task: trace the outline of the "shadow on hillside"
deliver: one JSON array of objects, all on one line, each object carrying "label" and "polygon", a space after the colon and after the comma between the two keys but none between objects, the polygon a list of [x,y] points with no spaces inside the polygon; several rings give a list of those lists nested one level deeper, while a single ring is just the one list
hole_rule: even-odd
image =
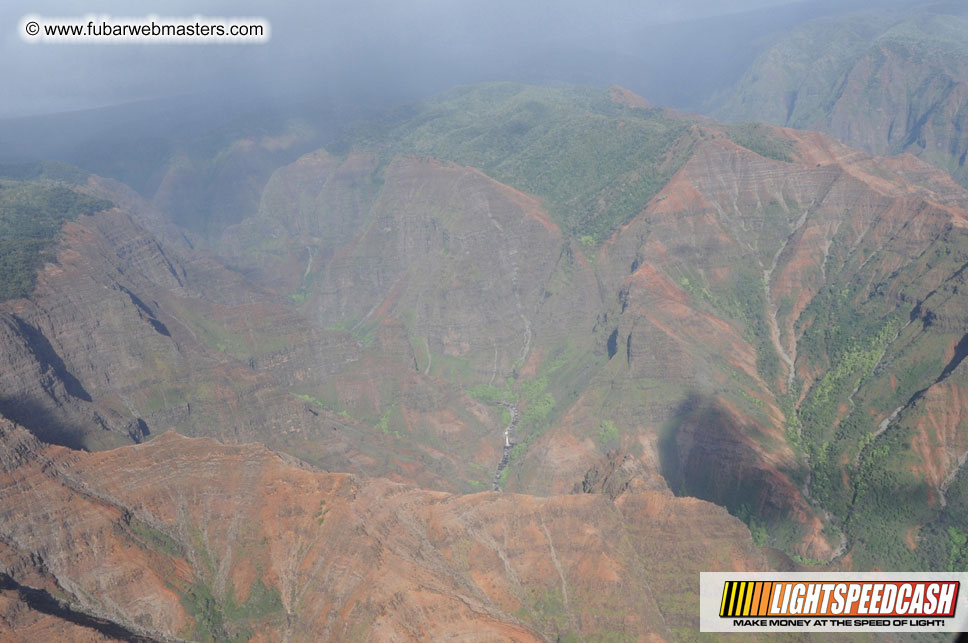
[{"label": "shadow on hillside", "polygon": [[670,489],[677,496],[690,495],[683,490],[687,487],[682,468],[682,462],[677,438],[679,427],[691,416],[706,404],[704,396],[694,391],[689,393],[676,409],[671,420],[665,426],[660,437],[658,444],[660,471]]},{"label": "shadow on hillside", "polygon": [[40,365],[45,371],[49,370],[61,381],[69,394],[86,402],[91,402],[92,398],[80,382],[67,368],[60,356],[42,332],[16,315],[12,315],[13,320]]},{"label": "shadow on hillside", "polygon": [[0,415],[23,427],[43,442],[68,447],[74,449],[85,449],[83,431],[79,425],[68,422],[59,414],[39,403],[29,400],[0,396]]},{"label": "shadow on hillside", "polygon": [[92,634],[96,633],[108,639],[138,643],[155,641],[154,639],[142,636],[117,623],[76,610],[66,603],[57,599],[46,590],[29,587],[21,584],[8,574],[0,572],[0,590],[14,591],[21,602],[34,610],[91,630]]},{"label": "shadow on hillside", "polygon": [[746,427],[716,398],[693,391],[680,403],[660,438],[659,445],[660,472],[675,495],[695,497],[723,506],[733,515],[742,516],[755,515],[767,520],[780,519],[788,513],[791,493],[795,493],[787,472],[774,469],[764,462],[753,441],[757,431],[751,427]]}]

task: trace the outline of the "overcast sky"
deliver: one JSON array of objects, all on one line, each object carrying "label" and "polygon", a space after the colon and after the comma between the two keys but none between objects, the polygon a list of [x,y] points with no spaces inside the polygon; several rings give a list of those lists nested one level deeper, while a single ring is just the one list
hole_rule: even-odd
[{"label": "overcast sky", "polygon": [[[244,0],[139,2],[128,0],[32,1],[6,0],[0,6],[0,75],[5,89],[0,97],[0,117],[43,114],[166,96],[243,88],[272,92],[277,87],[309,86],[350,76],[398,79],[398,83],[417,82],[424,76],[442,73],[449,63],[471,65],[491,59],[508,61],[539,47],[556,44],[613,52],[635,43],[627,42],[636,29],[650,24],[680,21],[793,2],[789,0],[607,0],[603,2],[564,0],[301,0],[278,2]],[[271,21],[271,42],[263,45],[28,44],[22,41],[18,28],[21,17],[27,14],[74,17],[94,13],[119,17],[162,16],[261,16]]]}]

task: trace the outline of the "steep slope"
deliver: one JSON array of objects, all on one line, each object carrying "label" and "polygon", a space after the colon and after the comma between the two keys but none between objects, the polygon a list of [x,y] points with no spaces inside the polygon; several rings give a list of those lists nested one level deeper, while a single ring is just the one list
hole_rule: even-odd
[{"label": "steep slope", "polygon": [[[633,267],[622,295],[618,332],[626,348],[622,366],[608,383],[616,401],[632,397],[632,383],[657,371],[652,359],[678,366],[660,382],[646,379],[646,392],[660,391],[689,367],[714,378],[714,400],[696,394],[678,409],[678,419],[659,456],[673,488],[720,502],[739,515],[752,515],[751,526],[796,516],[811,496],[836,515],[844,536],[799,552],[823,560],[855,544],[854,561],[867,566],[894,559],[913,523],[951,519],[944,511],[912,511],[919,492],[929,494],[958,469],[964,433],[958,413],[932,420],[921,402],[922,390],[944,380],[942,408],[957,408],[959,350],[968,305],[958,288],[967,258],[968,195],[943,175],[909,158],[886,162],[860,155],[821,136],[777,130],[772,135],[788,142],[793,163],[767,159],[714,134],[606,252]],[[898,418],[924,426],[921,438],[901,430],[892,445],[876,441]],[[910,469],[900,478],[884,479],[886,464],[866,462],[868,457],[902,458]],[[810,463],[802,497],[762,462],[802,479],[801,461]],[[922,452],[941,441],[941,469],[932,457],[908,458],[905,451]],[[907,557],[902,566],[937,568],[939,559]],[[899,502],[899,484],[910,486],[913,497]],[[727,323],[715,330],[707,315],[714,314]],[[774,504],[785,496],[793,499],[784,510]]]},{"label": "steep slope", "polygon": [[75,610],[145,636],[184,636],[199,640],[249,637],[294,640],[396,640],[489,638],[526,641],[566,637],[668,637],[696,627],[697,590],[682,570],[768,568],[741,523],[708,503],[657,492],[626,493],[613,502],[601,494],[539,498],[488,493],[456,497],[374,479],[316,472],[254,445],[232,446],[167,433],[143,445],[90,454],[43,446],[21,429],[0,419],[0,562],[5,574],[24,587],[46,583]]},{"label": "steep slope", "polygon": [[355,99],[321,90],[312,96],[287,96],[284,108],[277,94],[263,86],[260,92],[246,91],[244,97],[209,87],[201,94],[163,93],[152,99],[69,112],[0,120],[0,138],[4,143],[0,158],[4,163],[58,159],[125,184],[192,235],[197,244],[218,236],[225,227],[255,212],[264,184],[274,170],[331,139],[344,124],[376,112],[385,99]]},{"label": "steep slope", "polygon": [[[252,344],[266,352],[273,347],[255,341],[270,342],[268,330],[276,334],[275,346],[299,344],[302,328],[281,310],[273,310],[238,277],[213,264],[198,262],[186,265],[126,213],[116,208],[67,223],[60,232],[55,260],[42,268],[30,299],[14,299],[2,304],[5,361],[10,367],[4,370],[4,411],[36,429],[49,441],[95,446],[144,436],[147,422],[158,424],[164,417],[175,426],[215,428],[214,408],[207,409],[203,394],[185,398],[188,387],[198,391],[200,381],[247,383],[249,394],[268,383],[238,361],[249,356],[242,341],[231,335],[233,322],[246,315]],[[253,406],[221,426],[242,432],[260,423],[260,413]],[[198,336],[206,331],[225,343],[208,350]],[[60,428],[84,434],[59,434]],[[199,378],[191,384],[191,372]],[[194,413],[187,407],[196,402]]]},{"label": "steep slope", "polygon": [[[0,410],[50,443],[94,449],[141,441],[153,433],[174,429],[189,435],[208,435],[231,441],[256,440],[282,448],[304,459],[337,470],[389,475],[439,488],[465,490],[490,479],[488,468],[433,449],[412,451],[403,437],[389,436],[371,423],[329,411],[301,393],[361,360],[359,341],[346,331],[317,329],[282,296],[258,287],[172,235],[159,214],[124,186],[83,174],[74,184],[39,178],[4,190],[59,190],[97,204],[120,204],[89,216],[79,215],[61,227],[59,220],[48,234],[46,255],[29,298],[0,302],[0,354],[6,366],[0,373]],[[489,412],[468,397],[436,389],[427,381],[410,382],[424,417],[435,418],[443,433],[464,432],[484,457],[499,448],[478,437],[490,428]],[[166,232],[164,242],[147,228]],[[90,197],[89,193],[111,198],[111,203]],[[16,211],[27,217],[31,212],[18,204]]]},{"label": "steep slope", "polygon": [[737,85],[712,101],[710,108],[717,117],[729,120],[761,120],[792,127],[824,131],[854,147],[878,154],[912,153],[952,174],[962,185],[968,185],[966,164],[968,120],[968,49],[964,46],[968,27],[968,14],[960,3],[931,3],[895,12],[879,11],[818,19],[799,26],[778,37],[776,44],[760,55]]}]

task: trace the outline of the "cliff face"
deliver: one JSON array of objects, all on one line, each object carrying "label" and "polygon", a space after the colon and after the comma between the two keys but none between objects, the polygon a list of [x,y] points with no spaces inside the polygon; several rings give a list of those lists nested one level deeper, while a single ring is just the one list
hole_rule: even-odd
[{"label": "cliff face", "polygon": [[[459,485],[442,477],[437,454],[418,453],[397,468],[385,456],[407,449],[360,420],[333,412],[298,394],[362,359],[359,341],[346,331],[319,329],[292,308],[289,299],[252,283],[171,234],[157,212],[118,185],[96,179],[86,188],[119,204],[115,209],[75,220],[63,227],[53,262],[44,265],[30,298],[0,303],[0,353],[5,366],[0,373],[0,410],[48,442],[92,450],[141,441],[154,433],[174,429],[187,434],[269,443],[335,470],[397,475],[432,486],[455,489]],[[440,407],[460,403],[433,393],[423,384],[424,408],[433,413]],[[464,428],[466,420],[447,410],[448,430]]]},{"label": "cliff face", "polygon": [[476,636],[510,640],[541,640],[571,634],[670,637],[681,628],[695,627],[695,588],[675,581],[684,569],[765,569],[767,563],[752,545],[741,523],[707,503],[656,492],[629,492],[613,502],[600,494],[539,498],[489,493],[455,497],[380,480],[312,471],[256,445],[232,446],[165,433],[147,444],[96,453],[79,453],[60,447],[46,447],[6,420],[0,429],[0,519],[4,536],[0,557],[5,573],[24,587],[45,585],[73,609],[140,634],[222,638],[240,633],[293,640],[414,639]]},{"label": "cliff face", "polygon": [[[412,348],[399,357],[420,370],[433,372],[433,356],[458,360],[469,368],[471,382],[506,373],[527,357],[533,333],[534,311],[562,250],[562,234],[535,199],[501,184],[475,170],[409,157],[396,158],[377,173],[376,159],[364,155],[352,156],[341,162],[320,151],[278,171],[263,194],[262,215],[230,232],[226,245],[239,251],[238,261],[264,266],[263,279],[291,290],[298,299],[307,299],[306,311],[321,328],[342,325],[364,336],[387,318],[404,321]],[[267,237],[277,240],[280,252],[269,253],[259,248]]]},{"label": "cliff face", "polygon": [[[256,399],[265,394],[270,405],[296,407],[296,401],[286,402],[284,393],[260,393],[275,386],[271,378],[241,362],[253,356],[270,373],[273,348],[293,344],[290,350],[310,341],[305,325],[266,295],[223,268],[203,262],[188,266],[124,212],[117,209],[65,225],[56,263],[47,264],[30,299],[9,301],[2,305],[4,361],[12,367],[3,370],[4,412],[30,427],[47,441],[96,447],[143,439],[152,426],[177,426],[190,433],[201,429],[224,436],[252,434],[266,422],[281,422],[283,413],[267,415]],[[239,408],[232,418],[215,419],[219,414],[232,413],[232,399]],[[305,413],[289,413],[297,429]],[[330,344],[333,353],[338,354],[339,344]]]}]

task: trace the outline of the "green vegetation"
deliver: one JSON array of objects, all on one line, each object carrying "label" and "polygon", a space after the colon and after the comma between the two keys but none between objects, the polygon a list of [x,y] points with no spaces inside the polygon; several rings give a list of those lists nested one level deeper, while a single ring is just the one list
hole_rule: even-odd
[{"label": "green vegetation", "polygon": [[845,344],[836,356],[832,356],[834,366],[814,385],[800,409],[799,416],[805,430],[821,439],[831,434],[838,411],[838,406],[854,388],[859,380],[869,376],[882,357],[888,344],[896,335],[900,326],[896,319],[888,322],[874,335],[852,340]]},{"label": "green vegetation", "polygon": [[958,16],[942,9],[937,13],[926,13],[911,17],[893,26],[878,37],[877,41],[881,43],[895,43],[902,44],[912,49],[915,54],[924,57],[931,57],[941,61],[951,58],[968,58],[968,46],[963,35],[968,27],[968,20],[961,9],[962,15]]},{"label": "green vegetation", "polygon": [[963,571],[968,569],[968,513],[968,467],[963,466],[959,474],[948,488],[946,514],[938,518],[926,528],[922,530],[922,540],[924,541],[925,557],[931,556],[930,560],[936,561],[935,566],[939,569],[944,568],[950,571]]},{"label": "green vegetation", "polygon": [[954,572],[964,571],[968,566],[968,534],[956,527],[952,526],[947,529],[950,538],[949,561],[948,559],[947,571]]},{"label": "green vegetation", "polygon": [[[968,45],[964,36],[968,24],[963,2],[920,3],[902,11],[870,10],[820,18],[801,23],[759,56],[738,84],[714,100],[716,115],[727,120],[765,121],[794,128],[825,131],[853,146],[887,155],[909,152],[946,170],[963,185],[968,185],[968,167],[964,162],[966,141],[960,102],[950,94],[950,87],[962,81],[968,71]],[[759,149],[735,139],[740,144],[763,154]]]},{"label": "green vegetation", "polygon": [[455,382],[470,382],[475,380],[475,373],[471,365],[471,361],[467,357],[432,353],[434,354],[428,354],[432,364],[430,371],[431,375],[447,380]]},{"label": "green vegetation", "polygon": [[[513,381],[508,384],[516,393],[515,398],[521,413],[514,435],[515,444],[510,453],[511,464],[502,473],[500,483],[503,488],[514,467],[514,476],[523,475],[527,476],[530,472],[515,465],[531,447],[577,399],[580,390],[584,390],[590,377],[605,363],[605,356],[601,351],[594,353],[576,348],[575,343],[551,352],[552,358],[545,363],[534,377]],[[611,439],[612,433],[608,431],[607,436]],[[592,432],[589,437],[598,437]]]},{"label": "green vegetation", "polygon": [[[964,475],[956,477],[946,495],[947,507],[938,501],[938,482],[930,477],[938,455],[951,446],[939,443],[934,428],[939,421],[923,393],[939,380],[952,360],[951,352],[963,336],[962,330],[937,323],[936,316],[964,309],[961,274],[968,259],[968,241],[963,234],[942,234],[917,254],[915,260],[898,267],[894,248],[859,245],[852,232],[843,230],[835,237],[828,256],[828,281],[799,319],[798,359],[802,372],[814,374],[808,391],[794,414],[792,398],[779,400],[788,419],[788,436],[806,453],[810,466],[810,496],[834,516],[833,525],[845,535],[855,567],[905,570],[938,569],[965,564],[958,534],[967,532]],[[950,371],[946,384],[964,388],[963,375]],[[944,282],[941,275],[955,275]]]},{"label": "green vegetation", "polygon": [[777,136],[770,127],[759,123],[748,122],[728,127],[727,134],[731,141],[760,155],[771,159],[786,162],[793,162],[792,153],[795,147],[792,141],[786,140]]},{"label": "green vegetation", "polygon": [[238,603],[234,594],[234,587],[230,584],[227,594],[221,601],[216,598],[210,585],[203,581],[197,581],[183,590],[180,594],[181,603],[192,617],[195,623],[190,635],[193,640],[209,642],[239,642],[247,641],[252,637],[251,623],[281,612],[283,608],[281,597],[277,589],[266,587],[261,576],[250,587],[246,601]]},{"label": "green vegetation", "polygon": [[201,563],[204,570],[207,574],[211,575],[215,573],[216,567],[208,548],[205,535],[196,525],[192,525],[190,532],[191,545],[196,557]]},{"label": "green vegetation", "polygon": [[284,348],[290,344],[290,338],[278,334],[272,325],[270,318],[260,324],[253,324],[251,319],[244,330],[232,327],[227,323],[215,318],[205,309],[198,310],[188,305],[173,304],[172,307],[182,321],[187,324],[205,345],[241,361],[245,361],[254,356],[271,352]]},{"label": "green vegetation", "polygon": [[376,428],[385,434],[390,434],[389,426],[389,422],[391,414],[393,411],[393,406],[391,406],[382,414],[379,420],[376,424]]},{"label": "green vegetation", "polygon": [[301,287],[287,296],[293,304],[299,306],[307,302],[311,297],[311,292],[307,289]]},{"label": "green vegetation", "polygon": [[543,374],[538,377],[521,382],[519,388],[522,399],[523,410],[517,426],[518,442],[512,450],[511,455],[512,460],[520,457],[541,434],[550,427],[549,419],[556,404],[555,396],[548,390],[548,379],[547,374]]},{"label": "green vegetation", "polygon": [[[194,621],[194,627],[183,635],[198,641],[228,641],[237,642],[248,641],[252,635],[251,625],[256,622],[283,613],[282,599],[276,588],[265,584],[261,571],[248,590],[245,600],[241,601],[236,595],[233,583],[229,582],[224,594],[215,591],[212,580],[219,569],[207,547],[205,534],[195,525],[191,525],[189,536],[197,565],[194,581],[189,584],[178,583],[174,588],[178,593],[182,604]],[[256,549],[266,546],[264,537],[261,544],[255,544]],[[326,511],[321,502],[320,511],[324,517]],[[244,550],[251,550],[253,544],[244,545]]]},{"label": "green vegetation", "polygon": [[184,557],[184,552],[180,543],[162,532],[153,528],[139,520],[132,518],[128,521],[127,525],[131,532],[142,546],[150,550],[161,551],[173,557]]},{"label": "green vegetation", "polygon": [[[191,638],[198,641],[211,642],[227,640],[223,627],[224,623],[224,617],[216,599],[207,583],[196,582],[183,591],[180,596],[181,603],[185,609],[192,617],[195,623],[191,633]],[[248,640],[248,636],[235,638],[236,641]]]},{"label": "green vegetation", "polygon": [[[85,195],[61,184],[48,181],[32,182],[16,182],[0,178],[0,301],[28,296],[33,289],[37,270],[46,262],[54,259],[52,249],[62,225],[82,215],[90,215],[112,207],[111,202]],[[37,176],[46,176],[41,172]]]},{"label": "green vegetation", "polygon": [[854,488],[854,501],[847,513],[844,529],[854,542],[854,561],[865,566],[878,566],[900,570],[935,567],[918,563],[919,553],[910,551],[905,544],[906,533],[912,526],[930,522],[935,511],[924,503],[924,490],[920,480],[907,468],[909,454],[907,444],[911,437],[908,431],[899,428],[886,433],[867,450],[852,477]]},{"label": "green vegetation", "polygon": [[499,485],[502,489],[506,486],[510,472],[510,469],[506,467],[501,473],[499,477]]},{"label": "green vegetation", "polygon": [[570,628],[570,619],[565,606],[561,587],[543,589],[533,589],[527,592],[526,602],[516,611],[516,616],[521,619],[536,624],[541,630],[550,631],[567,632]]},{"label": "green vegetation", "polygon": [[386,159],[399,154],[430,156],[481,169],[499,181],[544,199],[556,223],[587,245],[599,243],[638,213],[687,159],[691,145],[676,145],[691,124],[684,119],[670,119],[659,110],[633,109],[610,100],[604,91],[576,88],[529,87],[504,82],[459,88],[438,98],[387,115],[383,121],[358,126],[345,133],[344,138],[329,149],[341,154],[353,147],[381,148]]},{"label": "green vegetation", "polygon": [[[930,293],[913,287],[931,283],[936,301],[949,285],[942,283],[966,258],[944,239],[909,264],[897,269],[897,259],[860,236],[858,226],[843,225],[822,257],[825,285],[797,322],[798,377],[787,392],[784,368],[772,343],[764,270],[787,256],[777,254],[808,206],[796,189],[769,196],[760,206],[721,215],[727,234],[743,232],[751,249],[715,273],[699,269],[689,255],[665,268],[696,306],[730,322],[756,350],[758,374],[774,394],[771,399],[758,380],[711,351],[705,356],[728,380],[720,397],[764,426],[771,426],[773,401],[784,411],[788,441],[810,466],[784,471],[798,484],[810,484],[811,498],[835,514],[827,537],[836,544],[841,529],[866,565],[889,559],[904,568],[961,558],[960,536],[968,527],[939,517],[938,509],[920,511],[927,489],[903,426],[876,438],[877,423],[935,380],[943,367],[942,354],[952,338],[935,330],[919,338],[905,325],[913,307]],[[610,102],[601,91],[494,84],[461,89],[389,116],[383,122],[354,128],[331,151],[342,154],[355,147],[376,150],[386,164],[397,155],[427,156],[480,168],[496,179],[543,199],[553,218],[576,243],[568,244],[566,259],[578,248],[592,250],[645,205],[692,149],[686,121],[670,120],[657,110],[632,110]],[[510,467],[503,471],[502,486],[509,476],[529,480],[523,455],[575,400],[598,368],[598,355],[575,350],[561,352],[532,377],[466,389],[471,397],[486,404],[517,403],[521,411]],[[689,490],[714,499],[747,522],[757,544],[787,546],[800,538],[800,526],[784,518],[760,516],[764,508],[744,506],[764,482],[753,480],[725,490],[712,477]],[[654,397],[663,385],[625,383],[593,402],[619,409],[591,422],[587,434],[604,451],[618,444],[630,422],[624,412],[640,387]],[[726,127],[730,140],[766,158],[791,162],[796,146],[770,127],[744,123]],[[465,359],[432,356],[420,338],[410,338],[421,369],[462,384],[481,381]],[[886,26],[853,22],[834,41],[848,49],[854,35],[869,37]],[[567,260],[545,285],[551,295],[571,287]],[[791,118],[803,118],[826,97],[821,93],[791,104]],[[915,554],[901,546],[915,519],[924,525],[922,543]],[[779,320],[786,320],[799,302],[799,292],[786,292],[777,302]],[[779,447],[771,434],[750,425],[742,430],[770,452]],[[806,285],[821,277],[821,267],[804,264]],[[595,338],[612,356],[622,349],[605,336]],[[789,340],[787,325],[780,323],[783,341]],[[944,301],[931,304],[940,314]],[[616,358],[613,368],[628,367]],[[843,219],[855,220],[850,209]]]},{"label": "green vegetation", "polygon": [[600,446],[605,450],[616,447],[620,437],[618,428],[612,420],[603,420],[599,426],[597,439]]},{"label": "green vegetation", "polygon": [[234,595],[234,587],[230,585],[226,599],[225,616],[230,622],[237,623],[249,622],[263,618],[273,613],[280,612],[283,608],[281,597],[276,587],[266,587],[260,575],[249,589],[248,596],[244,602],[237,604]]},{"label": "green vegetation", "polygon": [[379,327],[379,320],[358,323],[352,326],[349,331],[357,341],[359,341],[364,348],[368,348],[376,338],[376,332]]},{"label": "green vegetation", "polygon": [[488,404],[495,404],[503,402],[513,402],[514,396],[509,388],[499,389],[491,385],[485,385],[481,384],[468,389],[467,393],[474,399],[480,402]]},{"label": "green vegetation", "polygon": [[329,508],[325,506],[327,501],[321,499],[319,507],[313,516],[317,523],[320,527],[325,521],[325,517],[329,512]]},{"label": "green vegetation", "polygon": [[290,395],[311,405],[328,410],[341,416],[347,419],[351,419],[350,414],[344,409],[339,409],[337,404],[312,395],[290,391]]},{"label": "green vegetation", "polygon": [[[677,282],[697,303],[706,304],[718,315],[735,322],[741,327],[746,329],[745,337],[757,350],[757,370],[766,383],[776,382],[780,374],[780,363],[771,340],[771,332],[766,316],[765,288],[763,274],[751,260],[744,265],[737,265],[731,272],[730,281],[720,286],[715,292],[711,292],[704,279],[697,273],[682,266],[683,275]],[[751,410],[757,410],[762,403],[755,401]]]}]

